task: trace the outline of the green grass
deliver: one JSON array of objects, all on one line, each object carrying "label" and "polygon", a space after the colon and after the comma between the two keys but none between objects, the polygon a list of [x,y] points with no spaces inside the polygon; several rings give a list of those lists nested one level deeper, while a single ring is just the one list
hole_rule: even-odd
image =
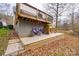
[{"label": "green grass", "polygon": [[3,55],[6,49],[9,37],[8,35],[10,31],[9,29],[5,28],[0,28],[0,55]]}]

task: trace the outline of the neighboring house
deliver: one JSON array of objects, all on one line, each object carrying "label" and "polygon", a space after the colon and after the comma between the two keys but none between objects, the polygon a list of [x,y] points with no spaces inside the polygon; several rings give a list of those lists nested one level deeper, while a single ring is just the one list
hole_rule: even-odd
[{"label": "neighboring house", "polygon": [[13,16],[5,15],[5,14],[0,12],[0,23],[1,21],[4,25],[5,26],[9,25],[13,25],[13,19],[14,17]]},{"label": "neighboring house", "polygon": [[14,26],[15,29],[19,35],[19,36],[24,37],[30,36],[30,35],[34,33],[32,31],[34,27],[41,28],[42,28],[42,34],[49,34],[50,32],[50,28],[52,28],[51,24],[52,24],[53,17],[42,11],[28,4],[24,3],[18,3],[20,4],[16,4],[16,15],[15,16],[16,18],[14,22],[15,23]]},{"label": "neighboring house", "polygon": [[2,24],[2,26],[7,26],[8,25],[6,20],[7,19],[3,18],[1,19],[0,20],[0,24]]},{"label": "neighboring house", "polygon": [[7,21],[8,26],[9,25],[13,25],[13,16],[7,16],[5,17]]},{"label": "neighboring house", "polygon": [[2,18],[2,22],[3,26],[7,26],[8,24],[7,25],[7,20],[4,18]]}]

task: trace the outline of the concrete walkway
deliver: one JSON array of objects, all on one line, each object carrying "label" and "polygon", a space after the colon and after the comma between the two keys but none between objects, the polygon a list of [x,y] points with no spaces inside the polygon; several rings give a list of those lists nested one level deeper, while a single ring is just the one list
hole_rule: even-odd
[{"label": "concrete walkway", "polygon": [[[25,38],[20,38],[21,40],[20,41],[18,39],[12,39],[12,40],[9,40],[9,42],[8,42],[8,47],[7,47],[7,50],[6,50],[4,55],[11,55],[14,56],[18,54],[18,51],[20,51],[24,49],[23,45],[27,45],[41,40],[47,39],[52,37],[56,37],[56,36],[63,35],[63,33],[52,33],[48,35],[45,35],[44,34],[39,36],[37,35],[32,37],[25,37]],[[23,44],[23,45],[22,44]]]},{"label": "concrete walkway", "polygon": [[9,55],[13,56],[18,54],[18,51],[23,50],[22,44],[19,42],[19,39],[11,39],[13,40],[9,40],[7,48],[7,50],[6,50],[4,55]]},{"label": "concrete walkway", "polygon": [[27,45],[41,40],[47,39],[53,37],[60,36],[58,35],[63,35],[63,33],[52,33],[48,35],[44,35],[44,34],[39,36],[35,35],[37,36],[29,37],[21,38],[21,43],[22,41],[23,45]]}]

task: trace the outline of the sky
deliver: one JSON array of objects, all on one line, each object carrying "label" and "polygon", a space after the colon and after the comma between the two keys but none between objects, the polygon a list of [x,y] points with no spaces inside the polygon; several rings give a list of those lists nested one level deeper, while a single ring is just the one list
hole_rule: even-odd
[{"label": "sky", "polygon": [[6,14],[10,15],[13,14],[13,6],[15,6],[17,4],[7,3],[11,5],[8,7],[3,3],[0,3],[0,12],[5,14],[8,15]]},{"label": "sky", "polygon": [[[46,3],[27,3],[43,11],[46,11],[43,5]],[[9,15],[13,15],[13,12],[12,14],[13,10],[13,6],[17,6],[16,5],[15,3],[8,3],[10,4],[10,8],[6,11],[9,13]],[[75,5],[78,6],[78,8],[76,8],[75,12],[78,12],[79,8],[78,10],[79,7],[79,4]],[[62,16],[61,18],[62,20],[68,17],[66,16]],[[8,14],[6,12],[4,13]],[[67,13],[68,12],[64,13],[67,14]],[[7,8],[2,8],[5,9]],[[0,9],[1,11],[1,7]]]},{"label": "sky", "polygon": [[[27,3],[43,11],[45,10],[43,6],[43,3]],[[15,3],[8,3],[10,4],[10,8],[6,11],[9,13],[11,13],[9,12],[14,10],[12,10],[13,6],[17,6],[16,5]],[[6,10],[6,5],[5,8],[3,4],[3,8],[0,8],[0,10]],[[5,11],[5,13],[6,13],[6,12]]]},{"label": "sky", "polygon": [[27,3],[43,11],[45,10],[44,6],[42,6],[46,3]]}]

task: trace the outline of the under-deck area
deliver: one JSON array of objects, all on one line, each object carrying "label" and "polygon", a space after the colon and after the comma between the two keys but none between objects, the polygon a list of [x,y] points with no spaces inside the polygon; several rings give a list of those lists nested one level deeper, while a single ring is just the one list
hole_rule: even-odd
[{"label": "under-deck area", "polygon": [[[41,34],[48,34],[52,32],[50,31],[50,27],[52,28],[52,26],[50,26],[52,24],[52,20],[54,20],[52,19],[52,16],[48,15],[47,13],[43,12],[44,11],[38,10],[38,9],[27,4],[17,4],[16,20],[15,21],[16,24],[15,24],[15,29],[19,35],[20,37],[30,37],[30,36],[33,36],[34,33],[33,32],[34,31],[33,28],[35,28],[36,30],[34,30],[40,32]],[[39,29],[41,29],[39,30]],[[42,30],[40,31],[40,30]],[[38,34],[38,33],[37,33]]]}]

